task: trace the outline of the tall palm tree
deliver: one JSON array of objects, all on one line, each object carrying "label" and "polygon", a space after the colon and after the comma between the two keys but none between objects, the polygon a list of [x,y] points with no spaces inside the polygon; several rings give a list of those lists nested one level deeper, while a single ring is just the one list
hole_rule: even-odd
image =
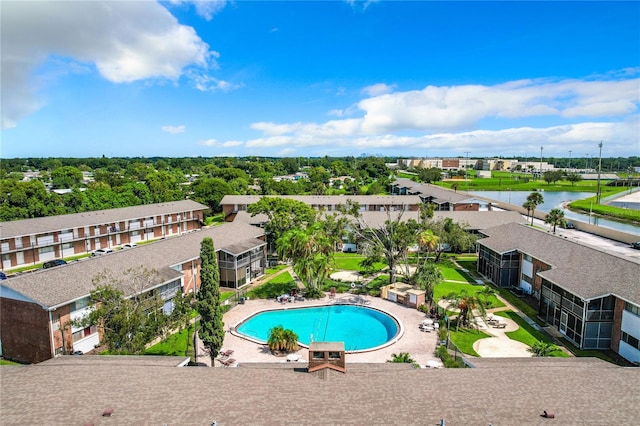
[{"label": "tall palm tree", "polygon": [[543,197],[541,193],[537,191],[534,191],[527,196],[527,201],[531,202],[532,203],[531,216],[531,223],[533,226],[533,218],[535,210],[536,207],[544,202],[544,201]]},{"label": "tall palm tree", "polygon": [[433,230],[427,229],[418,234],[418,244],[420,249],[426,253],[425,260],[428,259],[430,252],[437,248],[440,240],[440,237],[434,234]]},{"label": "tall palm tree", "polygon": [[527,210],[527,215],[528,219],[530,216],[531,220],[531,225],[533,225],[533,217],[531,213],[535,208],[534,202],[527,200],[521,206]]},{"label": "tall palm tree", "polygon": [[429,305],[431,305],[433,294],[433,290],[436,285],[443,281],[444,278],[440,269],[432,262],[426,262],[418,266],[415,272],[410,278],[410,283],[426,291],[426,300]]},{"label": "tall palm tree", "polygon": [[558,208],[553,208],[547,215],[544,222],[553,226],[553,233],[556,234],[556,226],[560,225],[561,226],[566,226],[566,220],[564,215],[564,211]]},{"label": "tall palm tree", "polygon": [[483,318],[486,312],[485,309],[485,302],[476,294],[469,294],[465,289],[457,293],[454,292],[442,297],[449,302],[447,309],[455,309],[459,311],[456,321],[456,331],[461,326],[470,328],[475,325],[477,326],[476,318],[474,314],[474,310],[478,311]]}]

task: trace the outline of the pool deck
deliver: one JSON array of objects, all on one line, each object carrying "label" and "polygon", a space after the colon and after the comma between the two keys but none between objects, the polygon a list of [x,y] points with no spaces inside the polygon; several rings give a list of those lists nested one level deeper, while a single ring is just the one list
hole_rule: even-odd
[{"label": "pool deck", "polygon": [[[407,352],[422,368],[430,360],[440,361],[434,354],[437,338],[437,332],[420,332],[419,325],[426,316],[417,310],[375,297],[369,296],[358,296],[347,293],[343,294],[337,293],[335,299],[331,299],[326,295],[323,299],[288,303],[283,305],[273,300],[248,300],[243,304],[237,305],[224,315],[225,330],[235,326],[244,319],[258,312],[265,310],[317,306],[341,303],[361,304],[367,307],[375,308],[390,314],[402,323],[403,333],[396,342],[380,349],[359,353],[347,353],[347,363],[383,363],[391,359],[393,353]],[[272,355],[266,345],[258,344],[239,336],[232,331],[226,331],[222,349],[233,349],[233,357],[239,364],[246,363],[270,363],[287,362],[285,358]],[[297,353],[301,358],[299,362],[306,363],[309,351],[305,348],[301,348]],[[222,365],[216,362],[215,366]]]}]

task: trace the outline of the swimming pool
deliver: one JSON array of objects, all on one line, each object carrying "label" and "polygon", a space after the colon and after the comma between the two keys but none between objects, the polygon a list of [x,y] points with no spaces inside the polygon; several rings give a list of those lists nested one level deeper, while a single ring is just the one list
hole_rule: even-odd
[{"label": "swimming pool", "polygon": [[268,339],[270,329],[278,325],[296,332],[300,343],[307,347],[311,341],[344,341],[346,352],[369,350],[386,344],[391,341],[399,334],[400,326],[394,318],[384,312],[374,309],[360,306],[346,305],[331,305],[329,306],[311,307],[265,311],[251,316],[236,327],[236,332],[265,344]]}]

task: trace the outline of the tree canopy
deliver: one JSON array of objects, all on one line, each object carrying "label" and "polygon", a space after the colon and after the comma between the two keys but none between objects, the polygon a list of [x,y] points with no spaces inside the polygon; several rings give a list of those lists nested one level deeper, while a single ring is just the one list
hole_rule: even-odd
[{"label": "tree canopy", "polygon": [[199,335],[204,345],[208,349],[212,362],[217,357],[222,347],[225,333],[223,319],[223,311],[220,301],[219,278],[219,270],[213,240],[208,237],[202,240],[200,254],[200,264],[201,268],[200,277],[200,287],[197,293],[197,309],[200,316],[200,326]]}]

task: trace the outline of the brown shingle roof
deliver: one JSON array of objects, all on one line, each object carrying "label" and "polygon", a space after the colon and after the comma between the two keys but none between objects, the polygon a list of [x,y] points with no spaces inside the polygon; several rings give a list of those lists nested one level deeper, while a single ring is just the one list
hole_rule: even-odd
[{"label": "brown shingle roof", "polygon": [[[215,419],[219,426],[238,425],[438,425],[443,418],[447,425],[635,425],[640,417],[640,368],[613,367],[603,362],[585,362],[577,358],[558,366],[540,361],[499,364],[493,367],[462,369],[401,369],[389,364],[347,364],[346,373],[328,372],[326,380],[296,368],[205,368],[138,365],[135,357],[119,357],[130,362],[110,365],[101,361],[95,365],[57,365],[46,363],[30,366],[1,366],[0,370],[2,425],[46,424],[51,425],[77,425],[90,423],[98,425],[211,425]],[[540,417],[544,410],[554,412],[555,420]],[[101,417],[106,408],[113,409],[113,417]]]},{"label": "brown shingle roof", "polygon": [[596,249],[528,226],[515,223],[511,223],[482,231],[490,237],[480,240],[478,243],[500,253],[517,250],[551,265],[552,269],[539,273],[543,277],[584,299],[590,299],[611,294],[640,305],[640,264],[625,258],[603,252]]},{"label": "brown shingle roof", "polygon": [[160,276],[154,281],[158,284],[180,277],[181,273],[171,267],[199,257],[201,240],[206,237],[211,237],[217,250],[224,250],[234,254],[241,254],[241,246],[247,250],[267,243],[256,238],[265,234],[262,229],[240,222],[226,224],[140,246],[132,249],[120,250],[108,255],[83,260],[54,268],[29,273],[2,281],[1,285],[11,289],[46,307],[58,306],[88,295],[96,287],[92,281],[94,277],[106,270],[116,277],[122,276],[128,269],[143,266],[149,270],[156,270]]},{"label": "brown shingle roof", "polygon": [[136,219],[165,214],[181,213],[188,211],[208,209],[208,207],[191,200],[178,201],[145,205],[79,213],[21,220],[0,223],[0,236],[4,239],[27,235],[60,231],[80,227],[101,225],[131,219]]}]

